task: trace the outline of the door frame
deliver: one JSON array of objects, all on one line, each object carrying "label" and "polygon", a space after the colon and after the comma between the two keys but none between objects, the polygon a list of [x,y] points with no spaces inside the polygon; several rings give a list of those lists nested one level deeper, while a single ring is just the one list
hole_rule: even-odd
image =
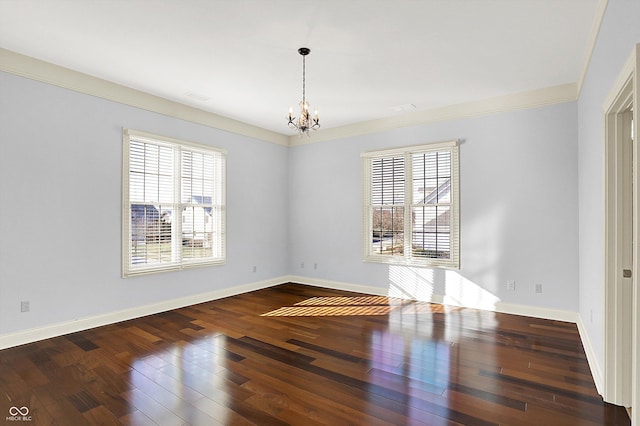
[{"label": "door frame", "polygon": [[[629,127],[627,123],[630,119],[629,106],[633,105],[633,118],[635,125],[636,149],[639,145],[637,133],[640,102],[640,88],[638,72],[640,68],[640,44],[637,43],[604,104],[605,131],[603,160],[604,204],[604,242],[605,246],[604,285],[604,358],[605,366],[603,398],[608,402],[619,405],[636,407],[633,413],[633,424],[640,424],[640,327],[639,323],[640,292],[638,288],[640,271],[638,267],[640,262],[637,244],[640,239],[640,220],[638,212],[640,192],[640,180],[638,176],[640,161],[639,148],[633,151],[633,170],[624,171],[623,160],[628,153],[621,147],[619,141],[629,135],[624,133]],[[626,239],[618,225],[624,218],[624,203],[629,201],[621,195],[625,189],[625,183],[631,181],[633,186],[632,251],[631,265],[625,265],[623,258],[623,245]],[[622,267],[633,269],[631,279],[622,277]],[[633,179],[629,179],[628,173],[632,173]]]}]

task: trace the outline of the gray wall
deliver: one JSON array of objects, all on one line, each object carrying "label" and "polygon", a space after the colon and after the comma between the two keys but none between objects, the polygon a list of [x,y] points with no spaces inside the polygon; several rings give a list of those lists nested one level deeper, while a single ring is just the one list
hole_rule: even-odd
[{"label": "gray wall", "polygon": [[[282,276],[288,273],[288,226],[284,208],[288,203],[288,148],[206,127],[0,72],[0,334],[29,329],[113,312]],[[211,267],[125,279],[121,278],[122,131],[124,127],[228,149],[227,180],[227,259],[226,266]],[[31,312],[20,314],[20,300],[31,301]]]},{"label": "gray wall", "polygon": [[[290,156],[291,269],[293,274],[314,279],[378,287],[385,293],[405,294],[427,299],[431,294],[444,295],[464,304],[487,307],[487,301],[503,302],[574,311],[578,311],[577,250],[577,103],[563,104],[399,129],[381,133],[293,147]],[[461,226],[461,271],[452,272],[362,262],[362,191],[360,153],[364,151],[442,141],[460,138]],[[516,280],[516,291],[506,291],[507,280]],[[543,283],[543,294],[534,294],[535,283]]]},{"label": "gray wall", "polygon": [[579,278],[580,312],[599,364],[604,367],[604,289],[603,194],[602,190],[603,172],[602,164],[603,160],[604,116],[603,108],[605,100],[636,43],[640,43],[640,0],[609,0],[605,15],[580,96],[578,106],[579,156]]}]

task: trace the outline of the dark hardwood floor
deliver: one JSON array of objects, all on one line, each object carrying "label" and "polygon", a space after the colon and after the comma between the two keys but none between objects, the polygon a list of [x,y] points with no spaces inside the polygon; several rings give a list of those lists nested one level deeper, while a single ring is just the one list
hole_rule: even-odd
[{"label": "dark hardwood floor", "polygon": [[[0,351],[0,423],[7,417],[5,424],[62,425],[108,424],[165,425],[525,425],[630,425],[625,409],[604,403],[597,394],[575,324],[468,309],[397,300],[292,284],[266,289]],[[30,422],[18,420],[27,409]]]}]

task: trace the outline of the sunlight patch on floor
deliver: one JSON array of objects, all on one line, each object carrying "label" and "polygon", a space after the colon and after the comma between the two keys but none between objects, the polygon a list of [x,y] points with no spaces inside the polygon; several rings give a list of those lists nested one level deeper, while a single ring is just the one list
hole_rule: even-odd
[{"label": "sunlight patch on floor", "polygon": [[263,316],[338,316],[374,316],[387,315],[393,312],[398,312],[402,314],[415,314],[425,312],[433,312],[434,308],[431,304],[412,301],[404,299],[381,296],[360,296],[356,297],[313,297],[297,303],[293,306],[282,307],[273,311],[260,315]]}]

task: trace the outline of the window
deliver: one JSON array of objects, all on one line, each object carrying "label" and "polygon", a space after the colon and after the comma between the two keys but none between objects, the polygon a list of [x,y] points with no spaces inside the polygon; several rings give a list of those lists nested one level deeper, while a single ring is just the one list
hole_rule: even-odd
[{"label": "window", "polygon": [[123,140],[123,277],[153,272],[182,269],[186,267],[225,263],[225,177],[226,151],[205,146],[165,138],[125,129]]},{"label": "window", "polygon": [[366,261],[409,264],[419,266],[435,266],[459,268],[459,186],[458,141],[452,141],[425,145],[363,153],[364,203],[364,257]]}]

